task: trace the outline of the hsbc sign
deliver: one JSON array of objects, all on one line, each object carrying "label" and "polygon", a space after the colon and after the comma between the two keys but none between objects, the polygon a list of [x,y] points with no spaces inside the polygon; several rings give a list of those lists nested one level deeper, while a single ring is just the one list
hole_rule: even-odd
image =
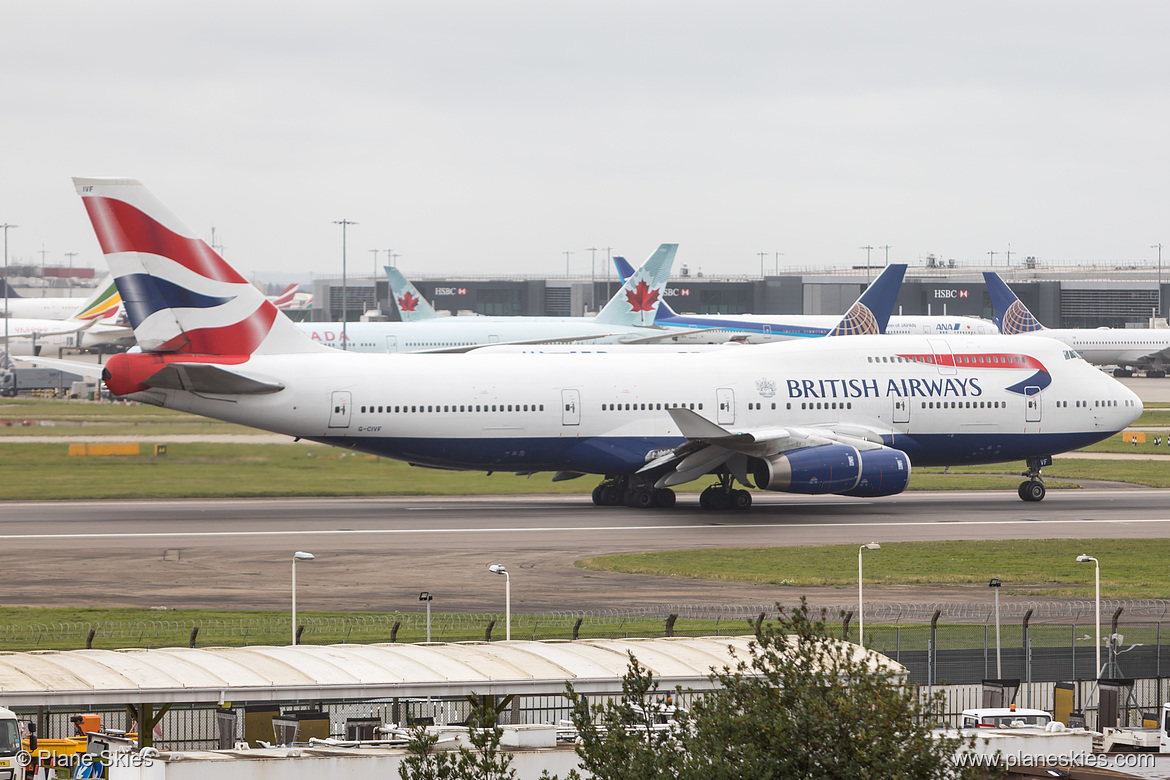
[{"label": "hsbc sign", "polygon": [[934,292],[934,299],[954,299],[969,298],[969,291],[966,289],[936,289]]},{"label": "hsbc sign", "polygon": [[435,296],[467,295],[467,289],[461,287],[457,288],[453,287],[435,287]]},{"label": "hsbc sign", "polygon": [[685,297],[691,295],[691,290],[688,288],[676,288],[666,287],[663,292],[664,297]]}]

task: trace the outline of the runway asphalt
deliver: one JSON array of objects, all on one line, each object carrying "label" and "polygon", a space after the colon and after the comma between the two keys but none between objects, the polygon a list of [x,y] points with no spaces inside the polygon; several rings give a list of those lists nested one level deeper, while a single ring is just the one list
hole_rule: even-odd
[{"label": "runway asphalt", "polygon": [[[435,594],[434,608],[443,611],[502,611],[502,581],[486,570],[491,563],[505,563],[512,575],[513,610],[526,612],[640,607],[663,604],[765,604],[794,601],[801,595],[786,588],[584,571],[572,565],[581,557],[617,552],[702,547],[882,543],[884,547],[911,540],[1122,537],[1159,539],[1170,533],[1170,493],[1156,489],[1052,490],[1040,504],[1022,503],[1014,491],[909,493],[879,500],[764,494],[749,512],[704,513],[691,499],[673,510],[598,509],[585,497],[520,497],[58,502],[4,504],[0,516],[4,604],[283,609],[288,605],[291,556],[296,549],[315,553],[316,561],[298,567],[298,598],[300,609],[415,610],[419,590]],[[968,594],[956,587],[925,589],[867,589],[867,603],[986,599],[985,585]],[[850,589],[822,589],[808,594],[818,604],[847,604],[856,594]]]}]

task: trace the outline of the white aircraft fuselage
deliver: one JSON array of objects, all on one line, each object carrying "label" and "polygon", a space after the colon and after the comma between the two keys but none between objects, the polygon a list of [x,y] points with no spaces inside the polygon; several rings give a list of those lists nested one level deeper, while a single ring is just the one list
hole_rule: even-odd
[{"label": "white aircraft fuselage", "polygon": [[495,317],[461,316],[411,322],[349,322],[343,328],[340,322],[306,322],[297,324],[315,343],[356,352],[410,352],[456,348],[495,343],[542,341],[555,344],[559,338],[568,343],[597,344],[620,344],[661,335],[666,331],[653,327],[631,327],[597,324],[590,318],[552,317]]},{"label": "white aircraft fuselage", "polygon": [[[1022,337],[928,338],[920,336],[849,336],[694,353],[473,353],[458,355],[368,355],[330,351],[288,355],[253,355],[230,366],[232,372],[284,388],[265,394],[219,396],[155,388],[134,395],[150,403],[423,465],[457,469],[630,474],[684,439],[667,409],[681,406],[731,431],[759,432],[783,428],[816,429],[866,439],[903,451],[916,466],[974,464],[1036,458],[1085,446],[1117,433],[1139,416],[1143,405],[1132,392],[1053,340]],[[116,372],[106,381],[117,395],[132,392],[140,378]]]}]

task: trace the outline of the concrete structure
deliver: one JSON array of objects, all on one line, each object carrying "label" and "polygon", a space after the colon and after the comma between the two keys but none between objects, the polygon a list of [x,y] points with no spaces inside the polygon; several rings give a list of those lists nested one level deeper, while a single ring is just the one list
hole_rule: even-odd
[{"label": "concrete structure", "polygon": [[[981,276],[986,269],[1000,273],[1030,310],[1048,327],[1124,327],[1128,324],[1147,326],[1158,305],[1158,268],[1149,264],[1066,264],[1018,263],[1011,268],[955,265],[931,260],[909,269],[898,301],[898,312],[909,315],[970,315],[991,319],[993,310]],[[665,289],[664,298],[679,313],[717,314],[841,314],[881,269],[875,266],[834,269],[785,269],[783,273],[761,277],[677,274]],[[436,309],[456,314],[543,316],[582,316],[601,307],[620,286],[615,278],[537,277],[501,274],[490,276],[415,276],[410,279]],[[346,296],[351,320],[357,320],[362,311],[375,307],[397,320],[385,278],[350,276]],[[313,280],[314,317],[324,322],[340,318],[342,293],[340,276],[319,276]],[[1162,300],[1170,302],[1170,274],[1165,275]]]}]

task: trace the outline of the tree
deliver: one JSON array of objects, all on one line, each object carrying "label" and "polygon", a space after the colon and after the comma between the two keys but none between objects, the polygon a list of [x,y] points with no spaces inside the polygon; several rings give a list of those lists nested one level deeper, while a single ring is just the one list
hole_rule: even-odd
[{"label": "tree", "polygon": [[409,754],[399,767],[400,780],[513,780],[516,771],[510,768],[511,756],[500,750],[501,730],[498,725],[498,713],[490,701],[476,697],[468,721],[470,748],[460,745],[456,751],[436,750],[438,736],[428,732],[424,725],[413,729],[407,748]]},{"label": "tree", "polygon": [[931,727],[941,709],[941,693],[923,706],[916,692],[878,655],[860,653],[855,646],[835,640],[826,625],[824,613],[815,618],[804,602],[788,614],[782,608],[777,623],[754,623],[755,636],[746,657],[712,674],[716,689],[697,698],[691,713],[678,718],[676,728],[656,732],[643,729],[635,715],[649,711],[657,684],[632,655],[620,702],[607,703],[596,719],[570,686],[569,695],[574,704],[572,719],[580,735],[578,752],[584,768],[602,780],[625,778],[695,780],[872,778],[876,780],[985,777],[984,771],[957,767],[953,758],[964,739],[931,734]]},{"label": "tree", "polygon": [[[630,652],[628,671],[623,678],[621,699],[607,701],[593,710],[585,697],[575,691],[571,683],[567,683],[567,695],[572,705],[572,720],[578,734],[577,753],[583,769],[599,780],[649,780],[678,777],[683,756],[680,751],[679,735],[688,729],[688,718],[684,711],[674,709],[665,697],[657,694],[658,686],[651,673]],[[574,769],[567,780],[577,780],[580,776]]]},{"label": "tree", "polygon": [[782,610],[775,624],[757,624],[747,657],[711,675],[719,688],[697,700],[692,713],[692,730],[684,737],[686,767],[681,776],[717,780],[721,778],[939,778],[984,776],[983,771],[969,771],[955,766],[953,757],[964,740],[930,733],[942,708],[941,693],[923,705],[914,689],[878,655],[858,652],[856,646],[835,640],[826,625],[824,612],[814,618],[805,602],[789,613]]}]

